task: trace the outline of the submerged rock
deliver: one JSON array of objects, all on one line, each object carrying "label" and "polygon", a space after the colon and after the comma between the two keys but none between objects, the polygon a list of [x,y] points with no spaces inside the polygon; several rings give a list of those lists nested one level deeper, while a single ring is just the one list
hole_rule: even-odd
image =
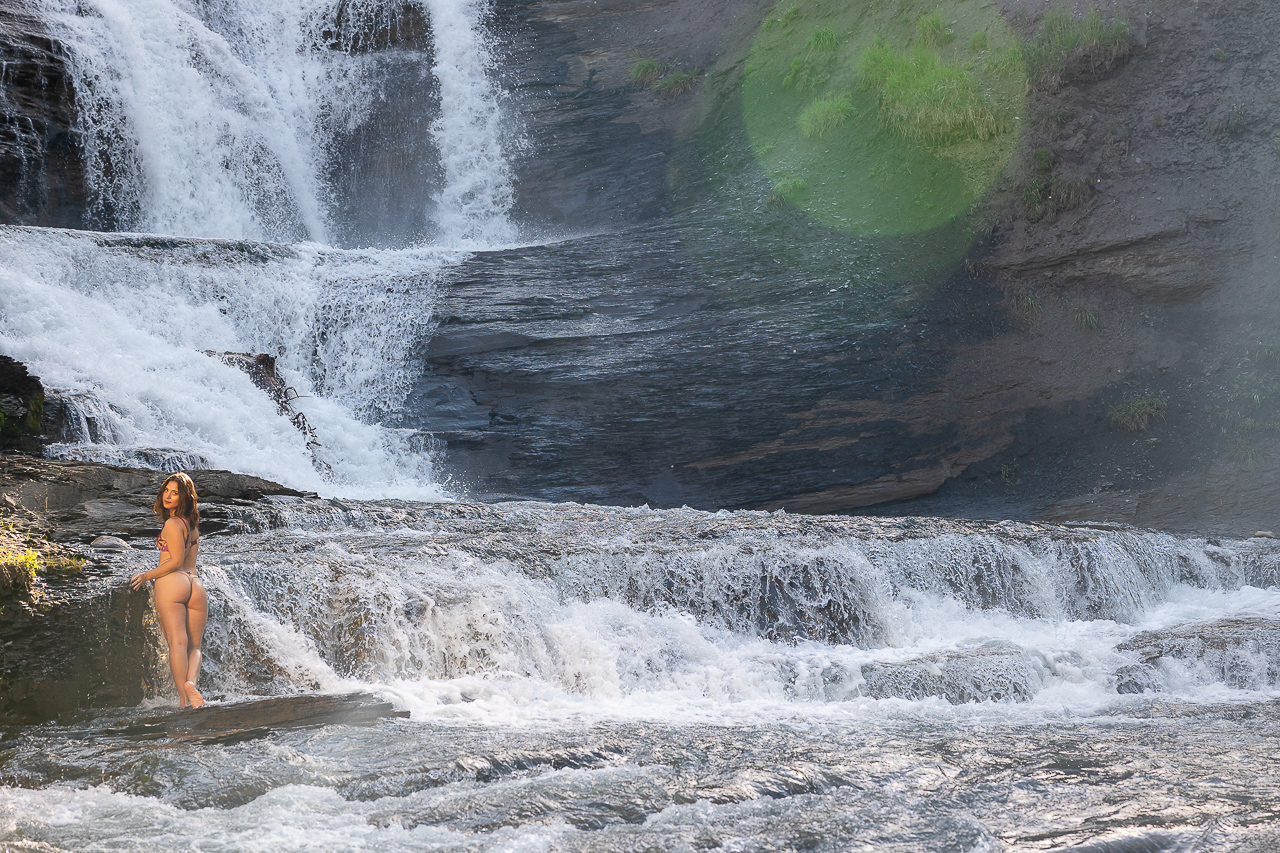
[{"label": "submerged rock", "polygon": [[1249,617],[1140,633],[1116,647],[1119,651],[1135,652],[1142,659],[1140,663],[1120,668],[1114,675],[1117,691],[1121,693],[1139,693],[1147,690],[1160,691],[1179,681],[1220,682],[1234,689],[1255,690],[1280,685],[1280,620]]},{"label": "submerged rock", "polygon": [[864,682],[860,689],[860,694],[880,699],[893,698],[916,700],[932,697],[941,698],[952,704],[989,701],[1029,701],[1042,685],[1042,675],[1024,650],[1015,647],[985,646],[980,648],[938,653],[900,662],[867,664],[862,667]]}]

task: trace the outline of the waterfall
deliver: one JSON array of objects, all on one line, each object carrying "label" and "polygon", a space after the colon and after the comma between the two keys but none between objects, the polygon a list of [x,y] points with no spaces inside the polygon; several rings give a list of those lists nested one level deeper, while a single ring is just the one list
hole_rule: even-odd
[{"label": "waterfall", "polygon": [[[40,12],[66,51],[97,214],[129,231],[200,239],[111,238],[19,228],[0,229],[0,346],[36,372],[84,427],[55,454],[143,465],[180,460],[244,471],[310,489],[439,498],[430,463],[430,438],[378,425],[395,417],[420,369],[412,356],[430,328],[436,283],[471,250],[512,240],[512,181],[500,135],[507,130],[497,89],[490,83],[481,8],[470,0],[432,0],[428,9],[435,37],[435,64],[421,71],[437,75],[442,102],[431,126],[445,182],[434,198],[426,182],[421,189],[422,233],[437,233],[436,245],[396,250],[327,248],[340,201],[328,181],[338,135],[360,125],[382,94],[376,53],[364,50],[370,40],[388,38],[411,8],[395,0],[40,0]],[[321,443],[307,451],[306,439],[242,373],[202,354],[209,350],[271,354]]]},{"label": "waterfall", "polygon": [[[673,709],[691,703],[838,703],[860,698],[943,699],[951,703],[1011,701],[1047,708],[1114,701],[1117,681],[1134,658],[1117,647],[1143,629],[1246,613],[1275,619],[1280,601],[1272,588],[1280,568],[1280,548],[1269,540],[1210,542],[1136,530],[1101,530],[1025,524],[803,517],[755,512],[648,511],[531,503],[434,506],[281,499],[233,514],[241,531],[206,556],[206,580],[220,613],[208,641],[209,674],[217,689],[244,696],[356,687],[394,693],[417,713],[430,714],[462,693],[500,705],[536,698],[557,705],[590,699],[618,710],[630,701]],[[1200,674],[1173,673],[1168,686],[1194,695],[1222,677],[1210,666]],[[1274,653],[1253,669],[1280,666]]]},{"label": "waterfall", "polygon": [[490,61],[483,41],[479,37],[479,9],[472,0],[426,0],[435,34],[436,56],[434,71],[441,85],[441,111],[432,128],[441,152],[446,182],[437,200],[437,223],[444,243],[470,242],[486,245],[512,242],[516,232],[506,216],[513,200],[512,182],[501,140],[504,119],[486,72]]}]

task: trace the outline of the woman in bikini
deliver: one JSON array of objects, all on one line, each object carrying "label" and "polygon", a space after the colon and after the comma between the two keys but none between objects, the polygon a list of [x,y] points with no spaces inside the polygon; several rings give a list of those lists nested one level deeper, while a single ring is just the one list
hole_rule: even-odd
[{"label": "woman in bikini", "polygon": [[163,528],[156,541],[160,551],[159,565],[153,570],[133,575],[130,583],[134,590],[141,589],[148,580],[154,579],[154,602],[157,615],[168,644],[170,669],[182,706],[201,707],[206,702],[196,687],[201,661],[201,644],[208,613],[208,603],[205,588],[195,572],[199,543],[197,497],[193,482],[187,474],[178,472],[165,479],[152,509],[163,522]]}]

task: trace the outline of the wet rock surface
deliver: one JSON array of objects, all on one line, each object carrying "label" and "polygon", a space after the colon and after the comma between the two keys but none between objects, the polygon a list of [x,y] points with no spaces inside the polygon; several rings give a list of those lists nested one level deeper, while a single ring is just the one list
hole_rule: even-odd
[{"label": "wet rock surface", "polygon": [[1022,649],[990,647],[927,656],[898,663],[880,663],[864,665],[862,671],[864,682],[860,690],[861,694],[877,698],[898,698],[916,700],[932,697],[941,698],[952,704],[989,701],[1029,701],[1039,688],[1042,680],[1035,666]]},{"label": "wet rock surface", "polygon": [[90,191],[86,183],[84,155],[75,131],[74,93],[60,45],[51,38],[39,16],[35,2],[13,0],[0,7],[0,219],[3,223],[63,227],[84,227],[91,204]]},{"label": "wet rock surface", "polygon": [[1144,632],[1117,646],[1118,650],[1136,653],[1142,659],[1140,663],[1123,668],[1116,673],[1117,692],[1140,693],[1146,690],[1161,691],[1171,681],[1189,678],[1220,682],[1234,689],[1257,690],[1280,684],[1280,620],[1258,617],[1233,619],[1210,623],[1188,625],[1163,631]]}]

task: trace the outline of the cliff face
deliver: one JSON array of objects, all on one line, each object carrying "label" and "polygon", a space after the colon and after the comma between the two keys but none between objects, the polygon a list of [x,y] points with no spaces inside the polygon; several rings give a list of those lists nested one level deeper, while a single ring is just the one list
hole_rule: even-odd
[{"label": "cliff face", "polygon": [[0,219],[3,223],[74,228],[83,227],[90,206],[82,153],[74,130],[74,94],[59,45],[52,40],[33,8],[21,1],[0,5]]},{"label": "cliff face", "polygon": [[[942,230],[893,245],[817,223],[777,199],[747,140],[741,90],[751,42],[781,10],[758,0],[695,3],[606,0],[498,0],[491,20],[504,57],[500,74],[522,123],[516,216],[552,238],[543,245],[475,256],[441,289],[436,332],[420,351],[421,377],[400,420],[447,438],[445,465],[455,483],[477,494],[653,504],[982,515],[1117,518],[1144,525],[1244,529],[1275,527],[1280,464],[1272,447],[1280,394],[1275,242],[1276,119],[1271,95],[1280,83],[1280,52],[1264,38],[1280,15],[1269,3],[1241,0],[1150,8],[1118,1],[1103,11],[1129,23],[1130,53],[1117,67],[1031,88],[1014,156],[980,204],[964,249],[940,272],[906,275],[893,264],[957,237]],[[56,221],[50,209],[80,216],[88,204],[68,134],[71,97],[57,70],[56,47],[33,40],[31,19],[5,12],[6,50],[22,52],[50,84],[21,103],[43,134],[42,183],[17,184],[5,221]],[[1032,41],[1041,27],[1044,4],[1000,0],[997,11],[1017,37]],[[632,82],[641,59],[693,77],[693,91],[665,93]],[[370,127],[346,142],[349,156],[386,142]],[[1054,188],[1085,183],[1089,190],[1067,205],[1054,202]],[[1132,406],[1149,407],[1147,423],[1132,433],[1123,414]],[[64,161],[56,160],[52,139],[68,140]],[[69,201],[54,203],[51,187],[65,187]],[[853,286],[854,272],[869,269],[868,284]]]}]

